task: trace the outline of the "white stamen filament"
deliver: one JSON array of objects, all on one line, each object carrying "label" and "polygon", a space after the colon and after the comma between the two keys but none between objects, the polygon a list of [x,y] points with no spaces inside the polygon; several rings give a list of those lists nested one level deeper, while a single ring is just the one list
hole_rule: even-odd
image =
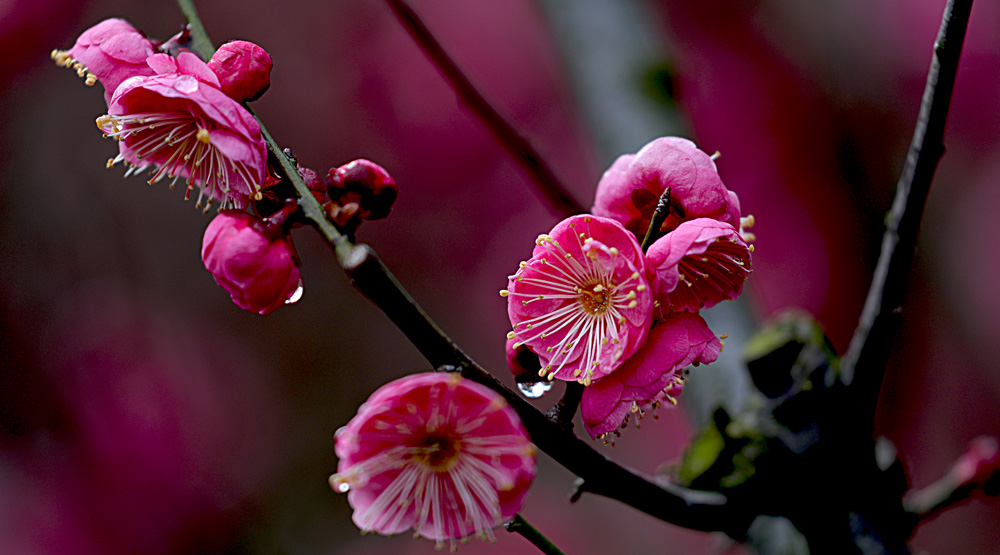
[{"label": "white stamen filament", "polygon": [[[187,200],[194,185],[200,186],[197,204],[201,208],[203,198],[208,197],[205,210],[212,206],[212,197],[222,198],[221,208],[240,207],[245,196],[258,201],[262,196],[260,190],[261,184],[251,177],[255,172],[243,162],[237,162],[223,154],[211,141],[211,131],[190,114],[180,113],[141,113],[122,116],[104,115],[96,121],[107,137],[126,142],[123,153],[108,162],[111,167],[130,158],[143,161],[156,157],[165,160],[155,164],[149,183],[156,183],[166,178],[172,178],[171,189],[182,175],[186,174],[188,185]],[[125,173],[126,178],[154,166],[152,163],[133,163]]]}]

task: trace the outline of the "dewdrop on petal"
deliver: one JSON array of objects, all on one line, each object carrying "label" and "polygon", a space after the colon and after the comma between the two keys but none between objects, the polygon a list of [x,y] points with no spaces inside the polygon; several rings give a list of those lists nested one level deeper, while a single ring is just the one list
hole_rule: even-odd
[{"label": "dewdrop on petal", "polygon": [[473,535],[494,540],[492,529],[511,519],[520,510],[536,472],[536,451],[516,413],[498,393],[453,373],[421,373],[400,378],[379,388],[360,408],[357,415],[335,435],[335,452],[339,459],[337,473],[329,478],[333,491],[347,493],[355,524],[363,531],[389,535],[412,529],[416,535],[434,540],[438,546]]}]

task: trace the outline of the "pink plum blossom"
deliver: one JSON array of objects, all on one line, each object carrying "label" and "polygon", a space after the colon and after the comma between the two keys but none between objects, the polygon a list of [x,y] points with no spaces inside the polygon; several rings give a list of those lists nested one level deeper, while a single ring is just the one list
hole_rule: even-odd
[{"label": "pink plum blossom", "polygon": [[389,535],[413,529],[416,534],[436,541],[438,545],[474,534],[493,540],[492,529],[511,518],[520,510],[536,472],[536,451],[516,413],[498,393],[453,373],[421,373],[400,378],[379,388],[361,407],[355,417],[336,433],[335,451],[340,460],[330,483],[335,492],[347,493],[355,524],[363,531]]},{"label": "pink plum blossom", "polygon": [[513,330],[507,337],[527,346],[538,355],[542,366],[538,374],[549,379],[576,380],[586,385],[613,372],[643,344],[652,320],[653,295],[648,280],[650,269],[635,237],[616,221],[589,215],[577,215],[560,222],[549,234],[539,236],[531,259],[522,263],[519,270],[509,278],[508,290],[501,291],[501,295],[508,297],[508,311]]},{"label": "pink plum blossom", "polygon": [[234,303],[246,310],[261,314],[267,314],[288,303],[294,302],[301,293],[301,280],[290,236],[267,229],[261,221],[244,212],[232,210],[220,211],[205,230],[202,249],[202,261],[219,285],[229,292]]},{"label": "pink plum blossom", "polygon": [[585,428],[593,439],[615,431],[625,423],[630,416],[651,405],[656,409],[664,399],[674,405],[684,383],[681,372],[686,366],[715,362],[723,344],[711,331],[703,319],[696,314],[680,312],[660,320],[653,326],[643,347],[625,361],[615,373],[594,382],[584,389],[581,404],[581,412]]},{"label": "pink plum blossom", "polygon": [[240,104],[222,92],[217,76],[194,54],[183,52],[176,59],[164,54],[153,55],[146,61],[157,75],[130,78],[119,86],[111,100],[108,113],[97,120],[98,127],[119,141],[120,154],[108,162],[108,168],[124,160],[130,167],[125,176],[151,169],[150,184],[172,177],[171,188],[181,176],[187,178],[187,199],[196,184],[200,187],[198,206],[202,206],[202,198],[207,196],[206,212],[215,198],[223,207],[243,208],[250,199],[261,200],[260,189],[266,178],[266,151],[259,124]]},{"label": "pink plum blossom", "polygon": [[74,69],[80,77],[85,78],[86,85],[92,85],[99,80],[105,89],[105,101],[110,104],[113,93],[121,82],[133,76],[146,76],[154,74],[153,70],[146,64],[146,60],[156,52],[154,44],[124,19],[111,18],[101,22],[83,32],[69,51],[53,50],[51,55],[58,65]]},{"label": "pink plum blossom", "polygon": [[724,300],[733,300],[741,294],[744,283],[751,273],[751,249],[737,230],[730,224],[707,218],[699,218],[681,223],[679,227],[659,239],[648,249],[647,256],[657,275],[657,300],[661,313],[684,311],[696,312],[702,308],[708,308]]},{"label": "pink plum blossom", "polygon": [[740,221],[740,208],[737,196],[725,187],[710,156],[700,150],[689,140],[676,137],[662,137],[647,144],[634,155],[622,155],[606,170],[598,184],[593,211],[595,215],[614,219],[624,224],[627,229],[641,238],[645,235],[660,196],[670,187],[673,209],[661,228],[662,232],[672,230],[685,220],[703,217],[717,219],[738,228]]},{"label": "pink plum blossom", "polygon": [[264,93],[270,85],[270,73],[272,66],[271,56],[261,47],[253,43],[246,41],[237,40],[226,43],[219,47],[207,64],[210,69],[216,74],[219,80],[221,90],[236,101],[254,100]]}]

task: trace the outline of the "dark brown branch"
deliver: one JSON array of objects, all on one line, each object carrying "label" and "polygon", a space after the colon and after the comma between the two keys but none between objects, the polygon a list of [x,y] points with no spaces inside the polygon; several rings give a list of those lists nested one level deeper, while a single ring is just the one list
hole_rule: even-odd
[{"label": "dark brown branch", "polygon": [[897,185],[896,195],[888,217],[879,260],[860,320],[849,347],[841,362],[843,381],[849,385],[863,408],[860,417],[870,424],[893,342],[893,337],[901,322],[901,306],[914,252],[919,225],[929,188],[938,163],[944,152],[943,136],[962,47],[973,0],[948,0],[934,50],[917,122],[905,165]]},{"label": "dark brown branch", "polygon": [[558,212],[571,214],[587,211],[563,185],[537,151],[482,95],[445,51],[420,18],[404,0],[386,0],[392,10],[410,34],[453,87],[464,102],[486,126],[503,146],[515,157],[538,184],[543,195]]}]

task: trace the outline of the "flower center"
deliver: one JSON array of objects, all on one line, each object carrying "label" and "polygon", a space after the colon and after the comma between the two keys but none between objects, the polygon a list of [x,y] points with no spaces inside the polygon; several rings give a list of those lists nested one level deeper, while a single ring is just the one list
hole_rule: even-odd
[{"label": "flower center", "polygon": [[610,299],[613,288],[606,288],[603,284],[598,282],[589,284],[579,287],[579,294],[578,301],[586,312],[594,314],[602,314],[606,312],[610,305]]},{"label": "flower center", "polygon": [[421,445],[417,450],[417,457],[421,462],[432,470],[439,472],[445,471],[459,458],[459,444],[454,438],[444,435],[430,434],[424,440]]}]

